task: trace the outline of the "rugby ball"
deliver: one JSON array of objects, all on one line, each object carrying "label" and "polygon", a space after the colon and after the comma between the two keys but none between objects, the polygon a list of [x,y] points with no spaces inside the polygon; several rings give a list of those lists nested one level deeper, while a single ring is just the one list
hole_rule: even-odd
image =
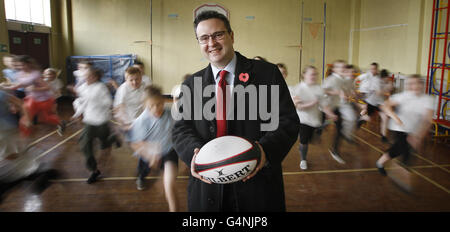
[{"label": "rugby ball", "polygon": [[249,175],[256,167],[259,162],[261,154],[260,155],[260,150],[257,144],[241,137],[235,136],[223,136],[212,140],[206,144],[201,148],[194,161],[194,170],[200,175],[213,183],[220,184],[227,184],[239,181]]}]

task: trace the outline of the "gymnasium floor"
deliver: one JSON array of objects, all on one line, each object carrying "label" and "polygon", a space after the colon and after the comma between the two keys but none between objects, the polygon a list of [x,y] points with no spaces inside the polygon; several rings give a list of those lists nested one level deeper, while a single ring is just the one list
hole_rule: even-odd
[{"label": "gymnasium floor", "polygon": [[[354,145],[343,142],[341,155],[347,163],[343,165],[332,159],[327,150],[334,132],[334,126],[330,125],[322,134],[321,143],[310,146],[308,160],[309,169],[305,172],[299,169],[298,141],[293,147],[283,163],[287,211],[295,212],[328,211],[450,211],[450,163],[449,144],[444,142],[436,143],[428,138],[424,150],[415,155],[411,163],[413,192],[408,193],[399,188],[392,178],[381,176],[374,166],[375,161],[389,145],[382,143],[378,134],[378,125],[372,122],[356,132]],[[84,165],[84,157],[80,152],[77,142],[83,125],[79,123],[68,127],[63,137],[58,136],[50,126],[38,125],[30,141],[38,141],[31,151],[55,168],[62,172],[62,176],[40,195],[34,195],[29,192],[30,182],[23,182],[7,193],[0,207],[0,212],[13,211],[38,212],[96,212],[100,211],[127,212],[153,212],[168,211],[160,178],[154,172],[149,176],[147,189],[141,192],[136,189],[135,179],[137,160],[131,156],[131,150],[126,145],[114,150],[107,164],[99,167],[102,172],[103,180],[89,186],[85,181],[89,174]],[[186,210],[186,191],[188,170],[184,163],[179,162],[178,195],[182,212]],[[59,107],[62,117],[68,119],[72,113],[69,102]],[[388,169],[389,175],[398,176],[400,169],[394,162],[390,162],[392,169]]]}]

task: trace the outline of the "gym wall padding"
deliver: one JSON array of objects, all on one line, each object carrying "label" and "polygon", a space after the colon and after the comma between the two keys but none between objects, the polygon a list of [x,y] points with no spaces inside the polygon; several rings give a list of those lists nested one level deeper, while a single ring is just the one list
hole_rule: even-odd
[{"label": "gym wall padding", "polygon": [[125,55],[95,56],[71,56],[67,58],[67,84],[74,84],[75,80],[73,73],[77,68],[77,64],[82,60],[87,60],[91,61],[94,65],[94,67],[103,70],[102,82],[107,83],[112,79],[116,81],[120,86],[124,81],[124,75],[127,68],[133,65],[136,59],[136,55],[130,54]]}]

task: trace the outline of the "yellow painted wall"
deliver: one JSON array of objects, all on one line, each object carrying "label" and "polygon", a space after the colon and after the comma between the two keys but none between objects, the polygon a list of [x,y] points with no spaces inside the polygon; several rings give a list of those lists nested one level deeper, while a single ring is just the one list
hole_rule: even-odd
[{"label": "yellow painted wall", "polygon": [[[148,67],[150,63],[150,43],[135,43],[135,41],[150,41],[150,1],[146,0],[134,0],[130,1],[124,0],[72,0],[71,3],[73,42],[73,55],[102,55],[125,54],[132,53],[138,55]],[[146,66],[147,73],[151,70]]]},{"label": "yellow painted wall", "polygon": [[[230,21],[235,37],[235,50],[250,58],[259,55],[274,63],[282,62],[288,66],[288,83],[294,84],[298,81],[299,73],[300,51],[298,46],[300,42],[301,2],[293,0],[277,1],[265,1],[249,0],[244,2],[237,0],[230,0],[226,1],[215,1],[230,10]],[[201,69],[209,63],[203,58],[196,40],[193,28],[193,10],[206,1],[187,1],[165,0],[163,1],[155,1],[154,14],[154,77],[155,83],[159,83],[165,87],[172,86],[180,82],[182,76],[186,73],[192,73]],[[168,14],[177,14],[178,18],[169,18]],[[247,16],[254,16],[254,19],[248,19]]]},{"label": "yellow painted wall", "polygon": [[60,78],[65,84],[66,80],[66,57],[73,55],[73,50],[72,48],[73,44],[71,28],[71,17],[68,11],[70,8],[70,0],[65,1],[55,0],[51,0],[51,7],[52,25],[50,37],[50,51],[51,67],[56,68],[62,70]]},{"label": "yellow painted wall", "polygon": [[[235,49],[250,58],[258,55],[266,58],[273,63],[283,62],[287,65],[289,74],[287,81],[290,86],[298,82],[300,71],[300,43],[302,12],[302,0],[268,0],[264,1],[256,0],[223,0],[214,2],[222,5],[230,11],[230,21],[235,34]],[[127,53],[137,54],[146,64],[146,73],[150,75],[150,45],[146,43],[132,43],[136,41],[145,41],[150,40],[150,0],[98,0],[94,1],[84,0],[72,0],[73,44],[73,55],[93,55]],[[171,88],[180,82],[183,75],[187,73],[192,73],[205,67],[208,63],[201,55],[195,36],[193,28],[193,10],[202,4],[212,2],[200,0],[153,0],[153,82],[162,86],[165,92],[170,92]],[[341,58],[348,59],[348,44],[351,0],[329,0],[327,12],[328,16],[327,29],[327,45],[326,59],[328,63],[335,59]],[[322,65],[323,41],[323,26],[321,26],[315,38],[312,37],[309,27],[305,22],[303,32],[303,45],[302,66],[311,64],[316,66],[321,70]],[[313,0],[304,0],[304,17],[312,18],[312,23],[323,23],[323,1]],[[253,16],[253,20],[246,17]],[[178,15],[170,18],[169,15]]]},{"label": "yellow painted wall", "polygon": [[[9,45],[8,32],[6,22],[5,10],[4,5],[4,1],[0,1],[0,44],[6,44],[8,47],[8,52],[9,50]],[[4,69],[3,63],[2,60],[4,55],[8,54],[9,53],[1,52],[0,53],[0,70]]]},{"label": "yellow painted wall", "polygon": [[[400,72],[404,74],[408,74],[420,72],[423,73],[422,68],[423,59],[424,51],[422,46],[426,43],[425,39],[430,33],[423,30],[424,24],[429,24],[428,20],[423,20],[424,16],[424,0],[398,0],[394,1],[386,0],[361,0],[359,36],[359,46],[358,63],[363,69],[367,69],[371,62],[378,62],[382,68],[385,68],[395,73]],[[408,24],[405,26],[399,26],[388,28],[372,30],[375,28],[402,24]]]},{"label": "yellow painted wall", "polygon": [[352,2],[351,0],[326,0],[327,7],[326,24],[326,49],[325,63],[330,64],[334,61],[338,59],[342,59],[348,61],[349,57],[348,51],[349,51],[350,28],[351,24],[352,16],[351,12]]}]

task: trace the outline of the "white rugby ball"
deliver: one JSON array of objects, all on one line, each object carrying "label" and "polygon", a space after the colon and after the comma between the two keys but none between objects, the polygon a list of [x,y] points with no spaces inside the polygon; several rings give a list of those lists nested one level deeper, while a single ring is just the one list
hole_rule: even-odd
[{"label": "white rugby ball", "polygon": [[261,154],[260,155],[260,150],[256,143],[241,137],[235,136],[223,136],[212,140],[206,144],[201,148],[194,161],[194,168],[197,173],[213,183],[220,184],[226,184],[236,182],[241,180],[250,174],[256,167],[259,162]]}]

